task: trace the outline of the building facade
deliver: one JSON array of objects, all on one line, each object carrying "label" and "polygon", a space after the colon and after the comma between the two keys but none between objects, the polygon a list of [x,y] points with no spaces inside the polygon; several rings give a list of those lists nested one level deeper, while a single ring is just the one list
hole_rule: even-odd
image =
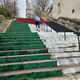
[{"label": "building facade", "polygon": [[28,18],[32,18],[33,16],[32,10],[33,11],[31,7],[31,5],[29,1],[30,0],[26,0],[26,17]]},{"label": "building facade", "polygon": [[53,2],[53,7],[52,16],[55,18],[64,17],[75,18],[80,19],[80,0],[52,0]]}]

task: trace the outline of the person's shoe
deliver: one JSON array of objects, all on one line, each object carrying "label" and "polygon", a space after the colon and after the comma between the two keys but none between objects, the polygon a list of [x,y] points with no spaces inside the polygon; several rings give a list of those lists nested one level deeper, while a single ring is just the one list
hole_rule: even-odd
[{"label": "person's shoe", "polygon": [[36,31],[38,31],[38,28],[36,26]]},{"label": "person's shoe", "polygon": [[40,32],[40,28],[38,28],[39,33]]}]

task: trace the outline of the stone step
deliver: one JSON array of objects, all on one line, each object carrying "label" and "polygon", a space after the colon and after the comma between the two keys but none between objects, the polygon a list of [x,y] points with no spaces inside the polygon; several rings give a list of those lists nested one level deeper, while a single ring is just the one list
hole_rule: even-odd
[{"label": "stone step", "polygon": [[42,54],[37,54],[25,55],[21,55],[9,56],[4,56],[0,57],[0,63],[5,63],[18,62],[29,61],[42,60],[47,60],[51,58],[51,55],[48,53],[44,54],[46,53]]},{"label": "stone step", "polygon": [[22,50],[12,50],[0,51],[1,52],[12,52],[23,51],[34,51],[43,50],[47,50],[47,48],[42,48],[44,49],[30,49],[24,50],[26,49]]},{"label": "stone step", "polygon": [[[31,74],[34,74],[35,77],[37,74],[40,74],[40,76],[36,78],[40,78],[35,80],[46,80],[46,79],[48,80],[49,78],[50,80],[54,78],[54,79],[59,76],[56,76],[57,74],[62,74],[60,76],[62,76],[63,77],[63,71],[62,70],[68,69],[67,68],[74,68],[74,67],[79,67],[79,66],[69,66],[69,67],[65,66],[65,67],[53,67],[53,68],[38,68],[38,69],[37,68],[36,69],[28,69],[28,70],[17,70],[17,71],[0,72],[0,77],[9,77],[9,76],[13,76],[12,78],[16,75],[16,76],[23,75],[25,74],[30,76]],[[47,73],[45,74],[45,77],[42,76],[41,73],[44,74],[44,73]],[[58,71],[61,71],[58,73],[56,74],[56,72],[55,71],[59,72]],[[53,75],[50,76],[50,74],[53,74]],[[53,73],[50,73],[50,72],[53,72]],[[55,74],[55,77],[54,77],[54,74]],[[46,78],[46,76],[48,77]],[[41,79],[41,78],[43,78]],[[23,77],[23,76],[22,76]],[[41,76],[42,76],[42,77]],[[65,76],[64,76],[65,77]],[[63,80],[63,79],[62,79]],[[65,79],[64,79],[65,80]]]},{"label": "stone step", "polygon": [[42,69],[38,69],[32,70],[32,69],[28,71],[27,70],[21,71],[11,72],[1,73],[0,75],[0,79],[2,80],[6,80],[4,79],[9,80],[22,80],[28,78],[36,79],[39,78],[51,77],[62,76],[63,75],[62,70],[56,69],[45,68],[45,70],[43,67]]},{"label": "stone step", "polygon": [[[12,63],[3,63],[3,64],[0,64],[0,66],[16,65],[16,64],[18,65],[18,64],[28,64],[28,63],[45,63],[45,62],[55,62],[53,60],[49,60],[49,59],[48,60],[39,60],[39,61],[24,61],[24,62],[12,62]],[[55,61],[56,62],[56,61]]]},{"label": "stone step", "polygon": [[30,42],[32,41],[28,41],[20,42],[17,41],[13,42],[1,42],[0,45],[7,44],[18,44],[29,43],[39,43],[43,41],[34,41]]},{"label": "stone step", "polygon": [[15,37],[15,36],[8,37],[7,35],[7,37],[3,36],[5,37],[0,37],[0,39],[22,39],[20,38],[25,39],[32,39],[30,38],[35,39],[39,38],[39,36],[19,36]]},{"label": "stone step", "polygon": [[17,39],[0,39],[0,42],[14,42],[19,41],[17,42],[29,41],[29,42],[34,41],[32,42],[37,41],[41,41],[41,39],[37,38],[38,39],[33,38],[35,39],[29,38],[31,39],[23,39],[19,38],[21,39],[17,38],[19,39],[15,38]]},{"label": "stone step", "polygon": [[52,55],[49,53],[43,53],[39,54],[32,54],[20,55],[15,55],[11,56],[13,55],[9,56],[0,56],[0,58],[12,58],[17,57],[15,58],[20,57],[31,56],[40,56],[38,55],[42,56],[41,55],[47,56],[45,55]]},{"label": "stone step", "polygon": [[67,52],[63,53],[59,52],[61,53],[56,53],[58,54],[54,53],[52,54],[52,58],[54,59],[58,59],[61,58],[59,59],[64,58],[75,58],[80,57],[80,52],[69,52],[65,53]]},{"label": "stone step", "polygon": [[44,44],[36,44],[34,45],[26,45],[18,46],[20,45],[13,46],[15,45],[7,46],[0,46],[0,51],[13,50],[19,50],[17,49],[22,50],[27,49],[25,50],[30,49],[39,49],[46,48]]},{"label": "stone step", "polygon": [[19,33],[15,32],[8,32],[6,33],[0,33],[0,35],[37,35],[37,32],[32,32],[34,33],[28,32],[22,32],[24,33],[17,32]]},{"label": "stone step", "polygon": [[49,67],[53,67],[57,66],[57,61],[47,60],[41,60],[37,61],[30,61],[18,62],[14,63],[16,62],[12,63],[8,63],[0,64],[0,72],[13,71],[19,70],[30,69],[43,68]]},{"label": "stone step", "polygon": [[[30,73],[42,72],[47,71],[52,71],[62,69],[62,67],[56,67],[52,68],[40,68],[36,69],[38,68],[34,69],[22,70],[12,71],[4,72],[0,72],[0,76],[6,76],[19,74]],[[64,69],[65,69],[65,68],[64,67]]]},{"label": "stone step", "polygon": [[39,79],[34,79],[37,80],[71,80],[73,79],[67,76],[62,76],[60,77],[50,77]]},{"label": "stone step", "polygon": [[43,42],[42,41],[38,41],[28,42],[29,41],[25,42],[26,41],[22,42],[4,42],[0,43],[0,46],[16,46],[20,45],[18,46],[27,45],[40,45],[38,44],[42,45],[41,44],[43,45]]},{"label": "stone step", "polygon": [[26,55],[31,54],[29,55],[33,54],[37,54],[41,53],[39,54],[48,53],[48,49],[44,48],[42,49],[29,49],[25,50],[27,49],[19,50],[10,50],[4,51],[0,51],[0,56],[11,56],[14,55],[12,56],[17,55]]},{"label": "stone step", "polygon": [[0,37],[22,37],[22,36],[26,37],[39,36],[36,32],[36,34],[6,34],[8,33],[3,34],[5,33],[1,34],[0,32]]}]

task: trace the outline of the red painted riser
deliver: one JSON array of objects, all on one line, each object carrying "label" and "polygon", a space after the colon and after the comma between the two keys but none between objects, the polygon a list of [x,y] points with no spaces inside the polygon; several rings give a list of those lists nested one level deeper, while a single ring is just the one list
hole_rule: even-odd
[{"label": "red painted riser", "polygon": [[[17,23],[18,22],[22,22],[30,24],[35,24],[35,22],[33,18],[16,18]],[[45,23],[45,21],[41,19],[41,23]]]}]

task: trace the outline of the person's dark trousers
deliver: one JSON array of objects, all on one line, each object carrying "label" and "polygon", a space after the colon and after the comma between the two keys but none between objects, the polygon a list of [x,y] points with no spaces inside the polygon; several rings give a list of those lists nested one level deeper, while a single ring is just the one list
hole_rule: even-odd
[{"label": "person's dark trousers", "polygon": [[36,21],[35,24],[36,22],[36,28],[40,28],[40,21]]}]

